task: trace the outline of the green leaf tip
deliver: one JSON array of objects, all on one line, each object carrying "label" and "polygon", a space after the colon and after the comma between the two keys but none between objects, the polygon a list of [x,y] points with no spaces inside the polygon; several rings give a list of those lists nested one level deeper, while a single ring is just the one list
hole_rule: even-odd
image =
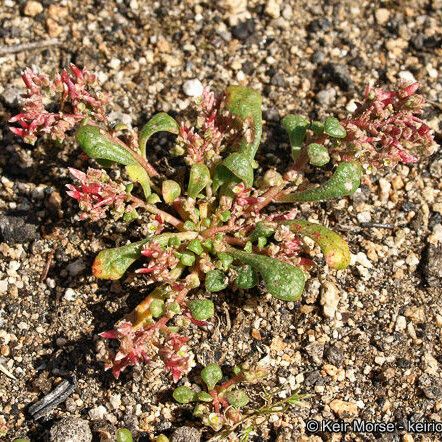
[{"label": "green leaf tip", "polygon": [[324,132],[332,138],[341,139],[345,138],[347,134],[345,128],[340,124],[338,119],[334,117],[329,117],[325,120],[324,125]]},{"label": "green leaf tip", "polygon": [[128,175],[131,180],[140,184],[143,190],[144,195],[147,200],[151,193],[150,180],[149,176],[144,168],[138,164],[130,164],[126,166],[126,171]]},{"label": "green leaf tip", "polygon": [[100,252],[96,257],[93,264],[92,269],[94,276],[100,279],[116,280],[121,278],[129,267],[141,256],[141,251],[143,247],[148,241],[147,239],[132,243],[131,243],[121,247],[106,249]]},{"label": "green leaf tip", "polygon": [[85,153],[90,157],[97,160],[104,160],[114,162],[125,165],[133,164],[138,162],[135,156],[126,148],[111,138],[109,134],[104,133],[99,127],[91,125],[81,125],[76,132],[76,139],[79,144]]},{"label": "green leaf tip", "polygon": [[195,199],[206,186],[211,182],[210,173],[209,168],[204,164],[198,163],[192,165],[190,171],[189,181],[187,191],[188,196]]},{"label": "green leaf tip", "polygon": [[309,126],[309,120],[305,117],[299,114],[291,114],[284,117],[282,121],[282,125],[287,132],[289,136],[290,145],[291,145],[292,156],[295,161],[298,157],[303,143],[305,138],[306,132]]},{"label": "green leaf tip", "polygon": [[305,277],[303,271],[299,268],[292,265],[267,256],[250,253],[228,247],[228,252],[237,259],[242,262],[249,265],[261,275],[268,291],[273,297],[285,301],[296,301],[301,297],[305,283]]},{"label": "green leaf tip", "polygon": [[280,199],[279,202],[296,202],[323,201],[352,195],[359,187],[360,185],[362,174],[362,168],[360,164],[355,162],[342,162],[337,167],[335,171],[328,181],[327,181],[318,187],[299,192],[295,192],[287,195]]},{"label": "green leaf tip", "polygon": [[211,300],[193,300],[188,303],[189,309],[194,319],[201,321],[205,321],[209,319],[214,316],[215,309],[214,304]]},{"label": "green leaf tip", "polygon": [[233,406],[235,408],[240,408],[245,406],[249,403],[250,399],[246,392],[244,390],[240,389],[237,389],[229,391],[226,394],[226,398],[229,404]]},{"label": "green leaf tip", "polygon": [[251,131],[242,138],[236,150],[251,160],[254,158],[260,143],[262,132],[262,99],[260,93],[253,89],[247,87],[236,85],[226,88],[225,108],[242,122],[247,125],[247,129]]},{"label": "green leaf tip", "polygon": [[211,363],[206,366],[201,372],[201,377],[204,382],[207,386],[208,390],[213,390],[216,384],[221,381],[221,380],[223,376],[222,371],[218,364],[214,363]]},{"label": "green leaf tip", "polygon": [[176,181],[172,180],[165,180],[162,184],[162,195],[164,200],[167,204],[171,204],[176,199],[180,196],[181,192],[181,188],[180,186]]},{"label": "green leaf tip", "polygon": [[280,224],[288,225],[291,231],[302,236],[306,236],[312,239],[320,248],[328,265],[332,268],[339,270],[345,269],[350,263],[350,251],[347,243],[341,236],[329,229],[321,225],[302,220],[295,220],[291,221],[285,221]]},{"label": "green leaf tip", "polygon": [[141,153],[143,157],[146,157],[146,145],[149,138],[154,134],[160,132],[168,132],[174,134],[179,134],[179,126],[177,122],[170,116],[167,113],[161,112],[152,117],[145,125],[140,132],[139,139],[139,148]]},{"label": "green leaf tip", "polygon": [[205,282],[205,288],[210,292],[216,292],[220,291],[224,289],[228,286],[228,279],[226,275],[220,270],[211,270],[206,273]]},{"label": "green leaf tip", "polygon": [[132,434],[129,429],[123,428],[121,428],[116,431],[116,442],[133,442],[133,439]]},{"label": "green leaf tip", "polygon": [[310,143],[307,148],[307,154],[309,158],[309,162],[314,166],[321,167],[327,164],[330,160],[330,156],[327,148],[323,145],[315,143]]},{"label": "green leaf tip", "polygon": [[178,403],[183,404],[187,404],[195,400],[196,398],[196,392],[195,392],[190,388],[186,386],[181,386],[176,388],[173,392],[173,397]]}]

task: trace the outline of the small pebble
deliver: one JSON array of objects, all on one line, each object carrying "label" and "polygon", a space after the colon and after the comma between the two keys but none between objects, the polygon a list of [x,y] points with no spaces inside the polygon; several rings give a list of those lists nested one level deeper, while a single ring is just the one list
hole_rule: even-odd
[{"label": "small pebble", "polygon": [[201,96],[204,88],[203,85],[199,79],[190,79],[192,80],[187,80],[183,85],[183,91],[186,95],[190,97],[194,97]]}]

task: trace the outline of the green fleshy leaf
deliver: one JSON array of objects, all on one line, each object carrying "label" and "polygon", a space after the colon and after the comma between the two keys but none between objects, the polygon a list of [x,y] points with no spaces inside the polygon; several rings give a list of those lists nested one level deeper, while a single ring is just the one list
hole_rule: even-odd
[{"label": "green fleshy leaf", "polygon": [[196,239],[193,239],[195,240],[190,241],[186,248],[191,251],[198,255],[198,256],[202,254],[204,250],[202,244],[200,240]]},{"label": "green fleshy leaf", "polygon": [[121,428],[116,431],[116,442],[133,442],[133,439],[132,434],[129,429],[123,428]]},{"label": "green fleshy leaf", "polygon": [[250,241],[254,242],[260,238],[260,237],[267,238],[268,238],[274,234],[275,230],[274,226],[272,224],[266,223],[261,221],[257,223],[255,228],[254,231],[250,234],[249,239]]},{"label": "green fleshy leaf", "polygon": [[79,127],[76,133],[76,140],[87,155],[92,158],[100,161],[104,160],[114,162],[125,165],[134,164],[138,163],[135,154],[111,138],[108,134],[104,133],[99,127],[90,125],[84,125]]},{"label": "green fleshy leaf", "polygon": [[233,152],[222,163],[222,167],[224,167],[228,170],[241,181],[245,183],[247,187],[252,187],[254,178],[253,169],[250,159],[244,155],[237,152]]},{"label": "green fleshy leaf", "polygon": [[138,164],[131,164],[126,166],[126,171],[128,175],[131,180],[140,184],[143,190],[146,199],[151,195],[150,179],[146,171],[143,167]]},{"label": "green fleshy leaf", "polygon": [[197,163],[192,165],[191,167],[187,192],[191,198],[196,198],[205,187],[209,184],[211,180],[210,176],[210,172],[207,166],[201,163]]},{"label": "green fleshy leaf", "polygon": [[301,115],[297,114],[291,114],[284,117],[282,121],[282,125],[287,132],[288,133],[291,147],[292,157],[295,161],[297,159],[300,153],[305,137],[307,129],[309,125],[309,120],[305,117]]},{"label": "green fleshy leaf", "polygon": [[234,390],[228,391],[226,394],[226,398],[229,404],[236,408],[240,408],[245,406],[249,403],[250,399],[246,392],[244,390],[240,389],[236,389]]},{"label": "green fleshy leaf", "polygon": [[316,201],[324,201],[351,195],[359,188],[362,175],[362,168],[359,163],[353,162],[342,162],[337,167],[330,179],[318,187],[286,195],[281,199],[277,201],[282,202],[293,202],[297,201],[301,202]]},{"label": "green fleshy leaf", "polygon": [[346,137],[346,131],[343,126],[341,126],[338,119],[333,117],[329,117],[325,120],[324,125],[324,132],[328,135],[333,138],[342,139]]},{"label": "green fleshy leaf", "polygon": [[251,265],[245,265],[245,266],[237,270],[237,276],[235,282],[237,287],[241,289],[249,289],[255,287],[258,283],[258,276],[256,272]]},{"label": "green fleshy leaf", "polygon": [[204,382],[207,386],[209,390],[213,390],[217,383],[222,380],[223,375],[222,372],[221,368],[216,363],[212,363],[208,365],[201,371],[201,377]]},{"label": "green fleshy leaf", "polygon": [[232,256],[227,253],[223,252],[221,252],[217,254],[219,261],[219,266],[222,270],[227,271],[232,263],[234,259]]},{"label": "green fleshy leaf", "polygon": [[226,275],[220,270],[211,270],[206,273],[205,280],[205,288],[210,292],[216,292],[220,291],[224,289],[228,286],[228,279]]},{"label": "green fleshy leaf", "polygon": [[203,402],[207,402],[209,403],[213,402],[213,397],[208,393],[204,391],[202,391],[197,393],[197,400]]},{"label": "green fleshy leaf", "polygon": [[250,160],[253,160],[260,143],[262,132],[262,113],[261,109],[262,101],[260,93],[250,88],[236,85],[230,86],[226,89],[225,108],[247,126],[249,133],[244,136],[240,141],[238,146],[234,146],[234,150],[240,153]]},{"label": "green fleshy leaf", "polygon": [[345,269],[350,263],[350,251],[347,243],[341,236],[324,226],[312,223],[302,220],[283,221],[281,224],[288,225],[291,231],[297,234],[311,238],[320,247],[326,261],[329,266],[337,270]]},{"label": "green fleshy leaf", "polygon": [[195,320],[205,321],[209,319],[214,316],[215,309],[214,308],[214,303],[210,300],[193,300],[188,303],[188,306],[193,318],[197,319]]},{"label": "green fleshy leaf", "polygon": [[323,145],[315,143],[310,143],[307,148],[307,154],[309,158],[309,162],[314,166],[321,167],[328,163],[330,161],[330,157],[327,148]]},{"label": "green fleshy leaf", "polygon": [[115,248],[107,249],[100,252],[95,259],[92,268],[94,276],[100,279],[105,279],[116,280],[121,278],[129,267],[141,256],[141,251],[144,245],[150,240],[145,239],[144,240],[128,244],[124,246]]},{"label": "green fleshy leaf", "polygon": [[187,404],[195,400],[196,398],[196,392],[195,392],[190,388],[186,386],[180,386],[175,389],[173,393],[173,397],[178,403],[183,404]]},{"label": "green fleshy leaf", "polygon": [[297,301],[301,296],[304,288],[305,278],[303,271],[299,268],[292,265],[267,256],[250,253],[242,251],[229,247],[227,251],[240,261],[251,266],[256,271],[261,275],[268,291],[275,298],[286,301]]},{"label": "green fleshy leaf", "polygon": [[324,125],[322,122],[318,121],[313,121],[310,125],[310,129],[317,135],[321,135],[324,131]]},{"label": "green fleshy leaf", "polygon": [[176,182],[172,180],[165,180],[162,184],[162,195],[164,200],[167,204],[171,204],[173,201],[179,197],[181,193],[181,189],[180,185]]},{"label": "green fleshy leaf", "polygon": [[161,317],[164,313],[164,300],[159,298],[153,298],[149,307],[150,312],[154,318],[156,318]]},{"label": "green fleshy leaf", "polygon": [[169,132],[173,134],[179,134],[179,125],[172,117],[165,113],[161,112],[153,116],[145,125],[140,132],[139,137],[139,148],[141,153],[144,158],[146,157],[146,145],[149,138],[154,134],[158,132]]},{"label": "green fleshy leaf", "polygon": [[178,233],[168,233],[162,234],[120,247],[102,250],[95,258],[92,268],[93,273],[97,278],[115,280],[121,278],[129,267],[141,256],[141,252],[145,244],[151,241],[155,241],[163,247],[167,246],[168,242],[172,237],[176,237],[182,240],[190,240],[195,239],[198,234],[197,232],[180,232]]}]

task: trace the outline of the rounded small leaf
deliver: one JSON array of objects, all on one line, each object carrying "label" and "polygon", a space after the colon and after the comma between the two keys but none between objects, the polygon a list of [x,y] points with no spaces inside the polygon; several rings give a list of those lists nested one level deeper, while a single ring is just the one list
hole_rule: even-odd
[{"label": "rounded small leaf", "polygon": [[224,289],[228,286],[228,279],[226,275],[220,270],[211,270],[206,274],[205,281],[205,288],[210,292],[216,292],[220,291]]},{"label": "rounded small leaf", "polygon": [[197,400],[203,402],[207,402],[209,403],[213,401],[213,397],[208,393],[204,391],[202,391],[197,393]]},{"label": "rounded small leaf", "polygon": [[192,266],[195,262],[196,259],[194,254],[190,252],[186,252],[186,251],[180,254],[180,261],[184,266],[188,266],[188,267]]},{"label": "rounded small leaf", "polygon": [[208,390],[213,390],[216,384],[221,380],[223,376],[221,368],[216,363],[212,363],[208,365],[201,371],[201,377],[203,381],[204,381],[208,388]]},{"label": "rounded small leaf", "polygon": [[258,275],[250,265],[246,265],[237,271],[237,277],[235,281],[238,288],[243,289],[250,289],[258,284]]},{"label": "rounded small leaf", "polygon": [[324,125],[324,132],[328,135],[333,138],[341,139],[345,138],[347,134],[345,128],[341,126],[338,119],[333,117],[329,117],[325,120]]},{"label": "rounded small leaf", "polygon": [[162,184],[162,194],[164,201],[168,204],[172,203],[175,199],[179,197],[181,193],[181,189],[180,185],[176,182],[172,180],[165,180]]},{"label": "rounded small leaf", "polygon": [[170,440],[166,435],[162,434],[158,435],[154,440],[154,442],[170,442]]},{"label": "rounded small leaf", "polygon": [[240,408],[243,407],[249,403],[250,399],[249,397],[244,390],[238,389],[227,392],[226,397],[226,398],[229,404],[236,408]]},{"label": "rounded small leaf", "polygon": [[330,157],[328,151],[326,147],[320,144],[314,143],[310,143],[307,149],[307,153],[309,158],[309,163],[315,166],[322,167],[330,161]]},{"label": "rounded small leaf", "polygon": [[200,240],[196,239],[192,240],[191,240],[187,246],[187,249],[193,252],[198,256],[202,254],[204,250],[202,244]]},{"label": "rounded small leaf", "polygon": [[154,298],[151,302],[150,306],[149,307],[150,312],[154,318],[156,318],[161,317],[164,313],[164,302],[163,300],[158,298]]},{"label": "rounded small leaf", "polygon": [[132,434],[128,429],[125,428],[121,428],[117,430],[116,435],[116,442],[131,442],[133,441]]},{"label": "rounded small leaf", "polygon": [[173,397],[178,403],[185,404],[189,403],[195,400],[196,396],[196,393],[190,388],[186,386],[180,386],[175,389],[173,393]]},{"label": "rounded small leaf", "polygon": [[193,318],[200,321],[205,321],[210,318],[214,316],[214,303],[209,300],[193,300],[188,303],[188,306]]}]

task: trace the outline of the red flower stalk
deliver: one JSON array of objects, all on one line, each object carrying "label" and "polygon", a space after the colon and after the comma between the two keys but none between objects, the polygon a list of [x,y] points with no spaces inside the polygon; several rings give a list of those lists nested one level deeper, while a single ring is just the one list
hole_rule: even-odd
[{"label": "red flower stalk", "polygon": [[427,154],[431,149],[433,142],[429,127],[419,117],[422,112],[425,101],[423,97],[416,94],[419,84],[415,83],[410,84],[401,82],[395,90],[389,91],[367,87],[364,94],[364,101],[360,103],[354,113],[342,123],[347,132],[347,136],[343,143],[334,150],[342,154],[343,159],[350,159],[355,156],[363,159],[375,165],[386,163],[394,165],[399,162],[412,163],[417,161],[417,155]]},{"label": "red flower stalk", "polygon": [[[106,121],[105,110],[107,98],[94,90],[96,76],[71,64],[69,68],[56,75],[52,81],[46,74],[37,74],[28,68],[23,72],[22,78],[28,91],[24,99],[23,111],[10,119],[10,123],[17,123],[20,127],[10,127],[11,131],[22,138],[28,143],[32,144],[41,136],[46,136],[55,140],[64,140],[67,132],[71,130],[82,120],[86,117],[91,117],[96,121]],[[45,108],[54,102],[57,106],[57,112],[49,111]]]},{"label": "red flower stalk", "polygon": [[81,210],[80,219],[83,220],[89,218],[94,221],[105,217],[107,210],[110,209],[116,219],[122,216],[126,210],[125,202],[129,200],[124,185],[113,182],[104,170],[88,168],[87,173],[85,173],[73,168],[69,168],[71,175],[78,181],[79,185],[67,184],[68,191],[67,194],[78,201]]}]

